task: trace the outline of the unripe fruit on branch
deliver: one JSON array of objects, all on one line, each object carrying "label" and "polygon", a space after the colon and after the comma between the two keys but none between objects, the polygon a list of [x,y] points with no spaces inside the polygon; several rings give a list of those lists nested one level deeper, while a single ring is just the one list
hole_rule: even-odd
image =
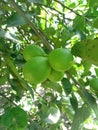
[{"label": "unripe fruit on branch", "polygon": [[38,57],[34,57],[25,63],[23,70],[23,72],[25,80],[27,80],[29,83],[36,84],[40,83],[46,80],[48,77],[51,71],[51,68],[48,62],[48,59],[46,57],[36,56]]},{"label": "unripe fruit on branch", "polygon": [[54,50],[50,52],[49,57],[49,62],[52,68],[57,71],[63,71],[63,72],[69,69],[70,69],[70,68],[73,64],[73,56],[69,50],[70,49],[64,48],[56,48],[58,49],[54,49]]},{"label": "unripe fruit on branch", "polygon": [[56,82],[60,81],[63,77],[64,76],[64,72],[57,72],[59,71],[52,70],[48,78],[50,81]]},{"label": "unripe fruit on branch", "polygon": [[32,45],[29,45],[24,49],[23,54],[25,60],[27,61],[36,56],[45,56],[46,54],[42,48],[34,44],[30,44]]}]

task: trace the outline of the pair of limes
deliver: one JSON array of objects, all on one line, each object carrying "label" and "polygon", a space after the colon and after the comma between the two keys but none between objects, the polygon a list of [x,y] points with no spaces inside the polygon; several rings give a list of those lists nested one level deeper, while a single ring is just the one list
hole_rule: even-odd
[{"label": "pair of limes", "polygon": [[64,71],[68,70],[72,65],[73,63],[73,57],[69,50],[65,48],[59,48],[55,49],[52,51],[51,51],[49,55],[46,54],[42,48],[34,44],[32,44],[28,46],[24,49],[23,54],[25,60],[27,61],[24,66],[23,70],[24,78],[29,82],[33,84],[37,84],[42,82],[46,80],[47,79],[48,79],[55,82],[59,81],[63,78],[64,74]]}]

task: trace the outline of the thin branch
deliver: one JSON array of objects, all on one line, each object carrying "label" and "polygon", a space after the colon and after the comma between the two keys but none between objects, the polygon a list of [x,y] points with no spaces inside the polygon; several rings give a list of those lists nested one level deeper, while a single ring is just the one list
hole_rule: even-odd
[{"label": "thin branch", "polygon": [[43,6],[52,10],[62,15],[63,15],[65,14],[52,7],[50,7],[47,5],[39,3],[35,3],[36,5]]},{"label": "thin branch", "polygon": [[69,71],[66,71],[66,73],[72,80],[77,87],[77,88],[81,88],[82,90],[83,86],[71,75]]},{"label": "thin branch", "polygon": [[[64,13],[59,11],[59,10],[56,9],[52,7],[50,7],[47,5],[39,3],[35,3],[35,4],[40,6],[43,7],[47,8],[51,10],[50,13],[54,15],[59,18],[59,15],[58,14],[62,15],[63,19],[70,20],[68,21],[74,20],[70,18],[66,18]],[[52,12],[55,11],[56,13],[56,14]],[[44,9],[46,12],[47,14],[48,12]]]},{"label": "thin branch", "polygon": [[40,30],[39,31],[31,21],[30,23],[30,21],[26,16],[24,11],[22,10],[21,9],[14,1],[15,0],[9,0],[11,6],[14,7],[17,12],[22,16],[25,21],[35,32],[42,41],[45,46],[51,51],[52,49],[50,45],[43,34],[42,34]]},{"label": "thin branch", "polygon": [[53,0],[55,1],[61,5],[63,7],[69,10],[78,16],[83,17],[84,17],[87,22],[90,22],[88,18],[87,18],[82,15],[81,15],[72,9],[65,5],[60,1],[58,0]]},{"label": "thin branch", "polygon": [[83,16],[81,15],[72,9],[65,5],[60,1],[58,0],[53,0],[55,1],[61,5],[63,5],[61,6],[69,10],[75,14],[79,16]]}]

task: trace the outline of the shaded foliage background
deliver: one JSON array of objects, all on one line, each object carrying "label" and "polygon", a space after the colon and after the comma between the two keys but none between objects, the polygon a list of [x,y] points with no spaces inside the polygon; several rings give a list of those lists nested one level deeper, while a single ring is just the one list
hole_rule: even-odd
[{"label": "shaded foliage background", "polygon": [[[61,82],[55,83],[50,81],[46,81],[41,84],[37,85],[33,85],[28,83],[24,80],[22,71],[25,61],[23,57],[22,52],[26,46],[33,43],[38,45],[44,49],[47,54],[53,49],[61,47],[66,47],[70,49],[78,42],[88,39],[93,43],[93,39],[98,38],[98,0],[34,0],[16,0],[14,3],[14,0],[1,0],[0,5],[0,129],[5,130],[64,130],[68,129],[77,130],[90,130],[88,129],[96,130],[98,125],[98,110],[97,106],[98,90],[94,90],[89,86],[89,82],[91,78],[98,76],[98,68],[91,63],[81,58],[74,56],[74,64],[71,69],[66,72],[64,77]],[[98,52],[96,52],[96,57],[98,57]]]}]

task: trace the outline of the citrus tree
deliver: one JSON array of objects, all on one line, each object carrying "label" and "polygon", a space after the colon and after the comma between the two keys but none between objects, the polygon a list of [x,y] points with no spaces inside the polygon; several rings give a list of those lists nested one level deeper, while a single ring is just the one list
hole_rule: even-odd
[{"label": "citrus tree", "polygon": [[0,3],[0,129],[3,130],[71,130],[97,130],[98,128],[98,69],[98,0],[14,0],[1,0]]}]

